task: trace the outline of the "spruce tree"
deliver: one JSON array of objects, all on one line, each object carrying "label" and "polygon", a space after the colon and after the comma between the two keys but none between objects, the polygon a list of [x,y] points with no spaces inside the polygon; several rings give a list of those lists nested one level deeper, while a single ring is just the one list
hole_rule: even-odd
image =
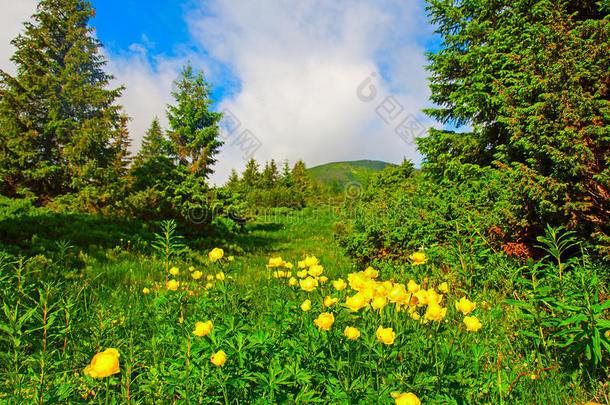
[{"label": "spruce tree", "polygon": [[521,226],[536,235],[546,223],[571,226],[601,239],[610,234],[610,127],[608,73],[610,69],[610,26],[608,2],[586,2],[578,0],[454,1],[430,0],[430,15],[443,39],[441,50],[429,55],[430,61],[432,99],[438,107],[427,110],[428,114],[444,123],[468,124],[473,130],[461,133],[431,130],[429,137],[418,140],[419,149],[425,156],[425,171],[438,180],[481,170],[493,172],[513,192],[512,210],[525,221]]},{"label": "spruce tree", "polygon": [[95,11],[88,2],[81,0],[42,0],[31,21],[24,23],[25,31],[11,42],[17,49],[11,59],[17,65],[17,73],[14,77],[0,70],[0,134],[2,145],[0,152],[4,193],[12,196],[31,195],[42,197],[43,201],[62,194],[85,191],[88,201],[108,198],[99,196],[120,177],[125,165],[128,140],[126,126],[127,119],[120,106],[115,103],[124,88],[109,89],[109,82],[113,77],[103,71],[106,61],[100,53],[101,43],[93,36],[93,28],[88,25]]},{"label": "spruce tree", "polygon": [[223,143],[219,139],[219,132],[218,123],[223,114],[211,111],[213,101],[210,97],[211,87],[204,78],[203,72],[199,71],[195,74],[191,65],[187,64],[182,70],[180,78],[175,83],[178,90],[172,93],[177,105],[167,105],[167,115],[171,129],[169,133],[173,148],[173,153],[177,163],[189,172],[205,179],[213,172],[212,166],[216,161],[215,157]]},{"label": "spruce tree", "polygon": [[294,183],[291,171],[288,160],[284,160],[283,165],[282,172],[280,182],[283,186],[288,188],[293,187]]},{"label": "spruce tree", "polygon": [[260,185],[260,175],[258,165],[255,159],[251,158],[247,163],[244,171],[242,174],[242,183],[247,189],[251,189]]},{"label": "spruce tree", "polygon": [[239,176],[236,170],[233,168],[231,172],[231,174],[227,182],[226,187],[231,190],[236,191],[238,191],[240,185],[240,181]]},{"label": "spruce tree", "polygon": [[[172,204],[182,217],[192,219],[197,217],[198,213],[208,210],[207,206],[209,186],[206,179],[213,171],[212,166],[216,161],[215,157],[222,143],[219,139],[219,132],[218,123],[223,114],[212,111],[213,101],[210,97],[211,85],[207,83],[201,70],[195,74],[191,65],[187,64],[183,69],[178,80],[174,82],[177,90],[171,94],[175,100],[175,105],[168,105],[166,113],[171,127],[168,133],[171,148],[170,154],[175,166],[172,177],[172,181],[168,189],[171,193]],[[211,216],[206,219],[211,221]]]},{"label": "spruce tree", "polygon": [[152,122],[143,139],[141,147],[134,160],[132,171],[135,179],[134,188],[137,192],[149,187],[155,187],[161,191],[171,185],[175,175],[174,170],[175,170],[174,163],[170,155],[171,146],[164,133],[156,116]]},{"label": "spruce tree", "polygon": [[262,175],[262,179],[263,187],[267,189],[270,189],[274,187],[278,181],[279,175],[278,168],[273,158],[271,161],[267,163],[264,170]]}]

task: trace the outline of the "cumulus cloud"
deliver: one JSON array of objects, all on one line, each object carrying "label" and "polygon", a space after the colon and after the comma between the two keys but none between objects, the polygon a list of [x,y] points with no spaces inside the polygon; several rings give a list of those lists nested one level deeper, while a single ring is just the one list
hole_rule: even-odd
[{"label": "cumulus cloud", "polygon": [[[202,13],[191,16],[189,23],[193,37],[212,57],[230,67],[241,83],[239,91],[221,101],[221,108],[231,112],[242,124],[240,130],[248,129],[262,144],[253,156],[258,160],[303,158],[310,166],[337,160],[376,159],[398,162],[405,156],[419,162],[419,157],[412,142],[405,142],[394,130],[405,118],[412,131],[433,124],[420,114],[420,110],[428,105],[429,92],[426,82],[424,41],[429,38],[430,33],[421,1],[347,1],[306,0],[297,3],[280,0],[269,0],[258,2],[213,0],[202,5]],[[237,144],[238,136],[229,137],[219,157],[215,179],[222,181],[232,167],[242,167],[244,154]],[[376,73],[371,83],[377,89],[377,98],[364,103],[357,95],[357,87],[372,74]],[[399,110],[401,114],[390,120],[387,114],[395,115]]]},{"label": "cumulus cloud", "polygon": [[[426,43],[432,35],[421,0],[305,0],[297,2],[282,0],[247,1],[194,0],[195,8],[186,19],[192,39],[190,44],[176,44],[176,51],[171,56],[155,54],[154,45],[144,36],[140,43],[113,53],[105,50],[108,61],[107,70],[115,76],[114,86],[122,84],[127,86],[121,101],[132,120],[129,125],[134,151],[138,150],[142,137],[155,115],[165,124],[165,105],[171,102],[172,83],[188,59],[195,68],[204,70],[209,82],[229,88],[217,105],[217,110],[230,112],[241,124],[238,131],[228,137],[219,155],[213,181],[221,185],[233,168],[242,169],[251,150],[245,151],[240,136],[244,131],[261,142],[253,155],[258,161],[287,159],[292,163],[301,158],[310,166],[338,160],[371,159],[400,162],[404,155],[418,163],[421,159],[408,135],[421,135],[421,129],[437,125],[420,113],[421,109],[430,105],[424,54]],[[14,73],[8,60],[13,51],[8,44],[19,32],[21,25],[35,10],[36,0],[0,0],[4,11],[0,19],[0,67]],[[367,92],[373,86],[376,93],[374,99],[358,97],[359,86]],[[394,130],[404,121],[400,135]]]},{"label": "cumulus cloud", "polygon": [[132,118],[128,124],[130,136],[132,140],[131,152],[135,154],[139,149],[143,138],[153,119],[157,117],[163,127],[167,127],[167,121],[165,113],[166,105],[171,102],[172,83],[177,78],[181,68],[182,60],[150,56],[146,38],[143,38],[143,44],[132,44],[127,52],[119,54],[107,54],[108,65],[107,70],[115,76],[114,86],[124,85],[125,89],[119,102],[124,106],[125,112]]}]

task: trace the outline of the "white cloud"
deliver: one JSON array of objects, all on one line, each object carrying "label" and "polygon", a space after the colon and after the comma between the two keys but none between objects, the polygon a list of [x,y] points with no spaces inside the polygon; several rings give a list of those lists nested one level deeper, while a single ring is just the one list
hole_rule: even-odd
[{"label": "white cloud", "polygon": [[0,9],[3,11],[0,14],[0,69],[1,69],[12,75],[16,73],[16,67],[10,59],[16,49],[9,43],[23,31],[23,23],[29,19],[31,15],[35,13],[38,1],[34,0],[0,0]]},{"label": "white cloud", "polygon": [[[214,58],[229,66],[240,81],[240,89],[233,97],[222,100],[221,107],[230,111],[242,122],[242,129],[248,129],[263,143],[253,156],[259,160],[288,158],[292,163],[301,157],[311,166],[331,161],[369,158],[400,162],[404,156],[420,161],[414,145],[406,143],[393,132],[394,128],[379,117],[374,110],[387,96],[392,95],[404,106],[403,116],[414,114],[422,121],[420,110],[428,105],[429,92],[426,78],[424,49],[420,41],[430,34],[421,1],[347,1],[306,0],[296,3],[283,0],[269,0],[257,2],[214,0],[201,5],[206,14],[192,16],[189,22],[194,39]],[[222,183],[232,167],[244,167],[243,152],[232,142],[235,138],[230,138],[219,156],[214,179]],[[372,72],[383,72],[377,78],[378,97],[372,102],[364,103],[356,95],[357,86]],[[430,127],[431,121],[425,120],[424,124]]]},{"label": "white cloud", "polygon": [[171,93],[173,81],[177,78],[181,65],[181,61],[157,57],[151,62],[146,46],[139,44],[131,44],[129,52],[119,55],[107,55],[108,62],[107,70],[115,76],[114,86],[124,85],[125,89],[121,98],[118,102],[122,104],[126,112],[131,118],[128,124],[132,145],[131,149],[133,153],[137,152],[143,138],[153,119],[157,117],[163,127],[167,127],[167,121],[165,113],[166,105],[172,101]]},{"label": "white cloud", "polygon": [[[310,166],[338,160],[375,159],[398,162],[405,156],[419,162],[420,158],[413,144],[405,143],[394,131],[397,121],[387,125],[374,111],[386,96],[394,95],[404,108],[401,118],[413,113],[426,128],[435,124],[420,114],[420,110],[430,105],[423,43],[432,35],[420,0],[303,0],[298,2],[283,0],[247,1],[201,0],[200,12],[191,13],[187,21],[194,45],[206,52],[195,54],[192,48],[177,44],[174,56],[155,55],[153,46],[147,38],[118,53],[109,53],[107,70],[117,77],[113,85],[125,84],[126,90],[120,101],[133,119],[129,125],[135,151],[153,117],[157,116],[165,123],[165,106],[171,99],[172,82],[186,61],[191,60],[195,68],[204,69],[209,82],[223,85],[228,77],[236,79],[239,87],[219,102],[219,110],[228,109],[242,122],[241,129],[249,129],[263,143],[254,156],[258,161],[290,159],[291,163],[301,158]],[[0,67],[6,70],[12,51],[7,43],[18,34],[22,22],[35,10],[35,0],[0,0],[4,11],[0,19]],[[230,137],[219,155],[213,182],[223,183],[233,167],[240,170],[244,165],[243,153]],[[376,100],[366,103],[356,96],[357,87],[373,72],[379,73],[374,82],[378,92]]]}]

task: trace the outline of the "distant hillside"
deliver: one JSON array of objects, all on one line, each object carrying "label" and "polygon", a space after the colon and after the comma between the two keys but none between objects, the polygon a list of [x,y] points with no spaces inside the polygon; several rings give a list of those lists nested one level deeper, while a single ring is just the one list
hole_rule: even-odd
[{"label": "distant hillside", "polygon": [[365,184],[371,175],[382,170],[388,166],[395,166],[394,164],[380,161],[366,160],[357,160],[359,161],[335,162],[329,163],[307,169],[307,171],[312,178],[324,184],[331,185],[338,183],[338,186],[342,187],[347,183],[355,181]]}]

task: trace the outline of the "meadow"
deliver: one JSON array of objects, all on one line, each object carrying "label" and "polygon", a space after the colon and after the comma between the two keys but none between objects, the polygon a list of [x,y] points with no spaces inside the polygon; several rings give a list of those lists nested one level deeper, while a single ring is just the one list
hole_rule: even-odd
[{"label": "meadow", "polygon": [[[500,264],[508,276],[504,289],[473,282],[457,269],[437,265],[441,246],[415,252],[406,260],[364,267],[347,257],[332,233],[337,220],[337,208],[321,206],[297,211],[281,209],[260,216],[231,240],[207,240],[193,244],[181,237],[173,222],[159,223],[152,233],[119,238],[106,246],[73,246],[70,242],[58,243],[44,261],[41,254],[15,261],[4,255],[2,262],[2,311],[0,317],[2,368],[0,395],[3,403],[138,403],[269,404],[273,403],[402,404],[530,403],[561,404],[608,400],[607,363],[601,360],[602,350],[607,350],[608,322],[602,316],[610,304],[598,299],[608,291],[593,276],[584,257],[565,263],[561,281],[551,257],[538,263],[529,279],[518,275],[524,271],[508,261]],[[472,252],[464,251],[459,259],[467,266]],[[196,248],[214,242],[213,248]],[[41,215],[39,225],[49,219]]]}]

